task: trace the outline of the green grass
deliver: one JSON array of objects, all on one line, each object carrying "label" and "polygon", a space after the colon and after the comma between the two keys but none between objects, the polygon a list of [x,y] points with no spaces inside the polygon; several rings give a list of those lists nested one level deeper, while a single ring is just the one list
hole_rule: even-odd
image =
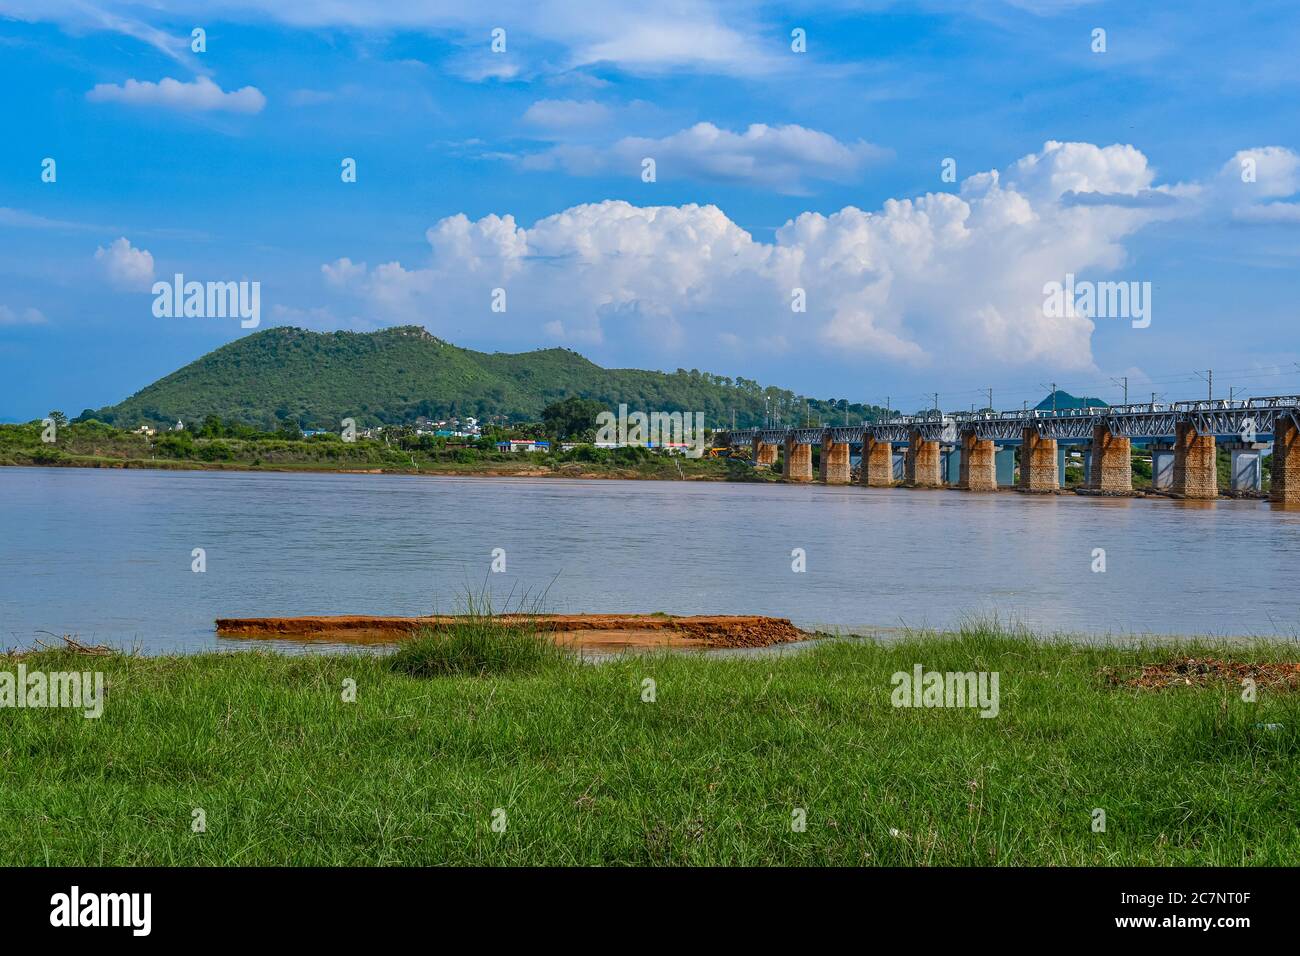
[{"label": "green grass", "polygon": [[519,675],[533,673],[565,663],[569,655],[546,637],[529,631],[502,627],[489,616],[477,617],[446,632],[423,630],[401,646],[389,659],[390,668],[396,673],[416,677]]},{"label": "green grass", "polygon": [[[248,652],[178,658],[80,657],[61,651],[27,658],[28,669],[102,669],[109,687],[104,715],[96,722],[71,711],[0,710],[0,862],[7,864],[461,864],[1292,865],[1300,855],[1300,696],[1262,691],[1253,705],[1233,686],[1145,691],[1109,686],[1098,671],[1176,657],[1187,649],[1121,649],[1044,643],[975,628],[963,634],[893,643],[830,642],[786,658],[631,657],[589,666],[554,656],[490,676],[412,677],[399,662],[420,661],[420,654],[290,657]],[[889,676],[918,662],[928,669],[1000,672],[1000,716],[983,720],[972,710],[894,709]],[[1295,644],[1231,651],[1239,658],[1297,660]],[[1091,832],[1092,809],[1106,810],[1106,832]],[[207,832],[191,832],[193,809],[205,810]],[[507,812],[504,834],[490,827],[496,807]],[[790,827],[795,808],[807,810],[806,831]],[[356,702],[341,700],[347,679],[356,681]],[[646,678],[655,681],[655,702],[642,702]]]}]

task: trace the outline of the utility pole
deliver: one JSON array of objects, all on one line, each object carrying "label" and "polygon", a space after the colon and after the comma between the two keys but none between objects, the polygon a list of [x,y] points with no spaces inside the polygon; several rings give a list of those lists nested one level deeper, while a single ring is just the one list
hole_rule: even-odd
[{"label": "utility pole", "polygon": [[[1052,403],[1052,410],[1054,414],[1057,410],[1057,387],[1055,382],[1050,383]],[[1048,386],[1040,383],[1040,387],[1048,387]]]},{"label": "utility pole", "polygon": [[987,394],[988,398],[987,407],[991,413],[994,409],[993,402],[993,388],[989,387],[987,390]]},{"label": "utility pole", "polygon": [[1116,384],[1121,384],[1122,380],[1123,393],[1124,397],[1123,404],[1128,405],[1128,376],[1124,376],[1121,381],[1113,378],[1111,380]]},{"label": "utility pole", "polygon": [[886,412],[885,421],[887,422],[892,419],[891,408],[891,400],[889,396],[886,396]]},{"label": "utility pole", "polygon": [[937,416],[941,418],[942,414],[939,408],[939,397],[938,393],[933,393],[934,403],[934,409],[937,414]]},{"label": "utility pole", "polygon": [[1203,373],[1199,372],[1195,372],[1196,375],[1207,381],[1208,387],[1207,400],[1212,401],[1213,399],[1213,370],[1211,369]]}]

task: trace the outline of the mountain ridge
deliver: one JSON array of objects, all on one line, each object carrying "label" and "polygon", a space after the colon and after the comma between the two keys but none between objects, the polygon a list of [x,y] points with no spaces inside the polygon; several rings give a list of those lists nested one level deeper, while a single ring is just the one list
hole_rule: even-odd
[{"label": "mountain ridge", "polygon": [[[703,412],[711,428],[730,424],[734,412],[737,426],[760,425],[772,409],[779,409],[785,422],[804,414],[804,397],[739,377],[734,379],[692,369],[673,372],[603,368],[571,349],[549,348],[520,353],[478,352],[448,343],[418,326],[396,326],[373,332],[317,332],[279,325],[245,336],[200,357],[113,405],[83,411],[78,420],[94,418],[122,428],[196,421],[208,416],[268,428],[290,421],[304,428],[337,428],[342,418],[353,418],[359,426],[406,423],[418,418],[470,417],[537,421],[545,405],[573,396],[644,410]],[[881,409],[836,399],[806,399],[808,417],[832,420],[869,418]]]}]

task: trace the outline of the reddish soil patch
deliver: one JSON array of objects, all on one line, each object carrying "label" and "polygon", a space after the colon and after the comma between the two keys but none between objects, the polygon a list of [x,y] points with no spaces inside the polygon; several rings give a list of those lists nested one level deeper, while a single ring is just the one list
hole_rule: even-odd
[{"label": "reddish soil patch", "polygon": [[1272,662],[1261,663],[1229,661],[1211,658],[1184,658],[1174,661],[1145,665],[1137,675],[1116,673],[1112,668],[1103,668],[1102,673],[1110,684],[1145,689],[1159,689],[1183,686],[1204,686],[1216,683],[1227,683],[1239,685],[1247,678],[1253,679],[1257,686],[1300,691],[1300,663]]},{"label": "reddish soil patch", "polygon": [[[557,643],[579,647],[698,647],[702,648],[759,647],[808,639],[810,635],[793,626],[788,619],[754,616],[595,615],[499,615],[496,621],[549,633]],[[393,643],[408,637],[417,629],[438,629],[458,622],[457,616],[402,617],[350,615],[235,619],[217,619],[217,635],[231,638],[370,643]]]}]

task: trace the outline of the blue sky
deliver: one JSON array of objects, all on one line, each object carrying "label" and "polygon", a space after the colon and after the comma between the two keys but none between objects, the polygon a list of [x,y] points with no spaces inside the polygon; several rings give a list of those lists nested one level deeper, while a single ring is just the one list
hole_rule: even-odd
[{"label": "blue sky", "polygon": [[[416,321],[460,346],[516,351],[563,344],[609,366],[706,369],[812,394],[919,407],[936,390],[947,408],[965,408],[991,386],[1000,407],[1039,399],[1047,382],[1117,401],[1112,379],[1128,375],[1133,396],[1199,397],[1197,369],[1216,368],[1216,384],[1262,395],[1300,391],[1296,306],[1300,289],[1300,135],[1296,109],[1300,16],[1290,4],[991,2],[769,4],[694,0],[639,5],[538,1],[520,4],[239,2],[66,4],[0,0],[0,81],[5,89],[0,177],[0,419],[19,420],[109,404],[248,330],[228,318],[155,318],[150,284],[182,271],[187,279],[261,282],[262,324],[364,330]],[[1137,329],[1125,318],[1045,318],[1042,286],[1065,278],[1151,283],[1151,325]],[[492,288],[508,291],[506,313],[490,311]],[[357,160],[357,182],[341,182],[342,158]],[[190,51],[192,28],[206,30],[206,52]],[[807,53],[791,50],[792,29],[806,30]],[[808,311],[791,312],[792,289],[804,289]],[[655,158],[656,182],[642,181],[641,159]],[[57,161],[55,183],[40,178],[45,157]],[[506,52],[490,50],[496,27],[506,30]],[[956,182],[940,177],[944,159],[956,160]],[[1105,52],[1093,52],[1096,28],[1105,30]]]}]

